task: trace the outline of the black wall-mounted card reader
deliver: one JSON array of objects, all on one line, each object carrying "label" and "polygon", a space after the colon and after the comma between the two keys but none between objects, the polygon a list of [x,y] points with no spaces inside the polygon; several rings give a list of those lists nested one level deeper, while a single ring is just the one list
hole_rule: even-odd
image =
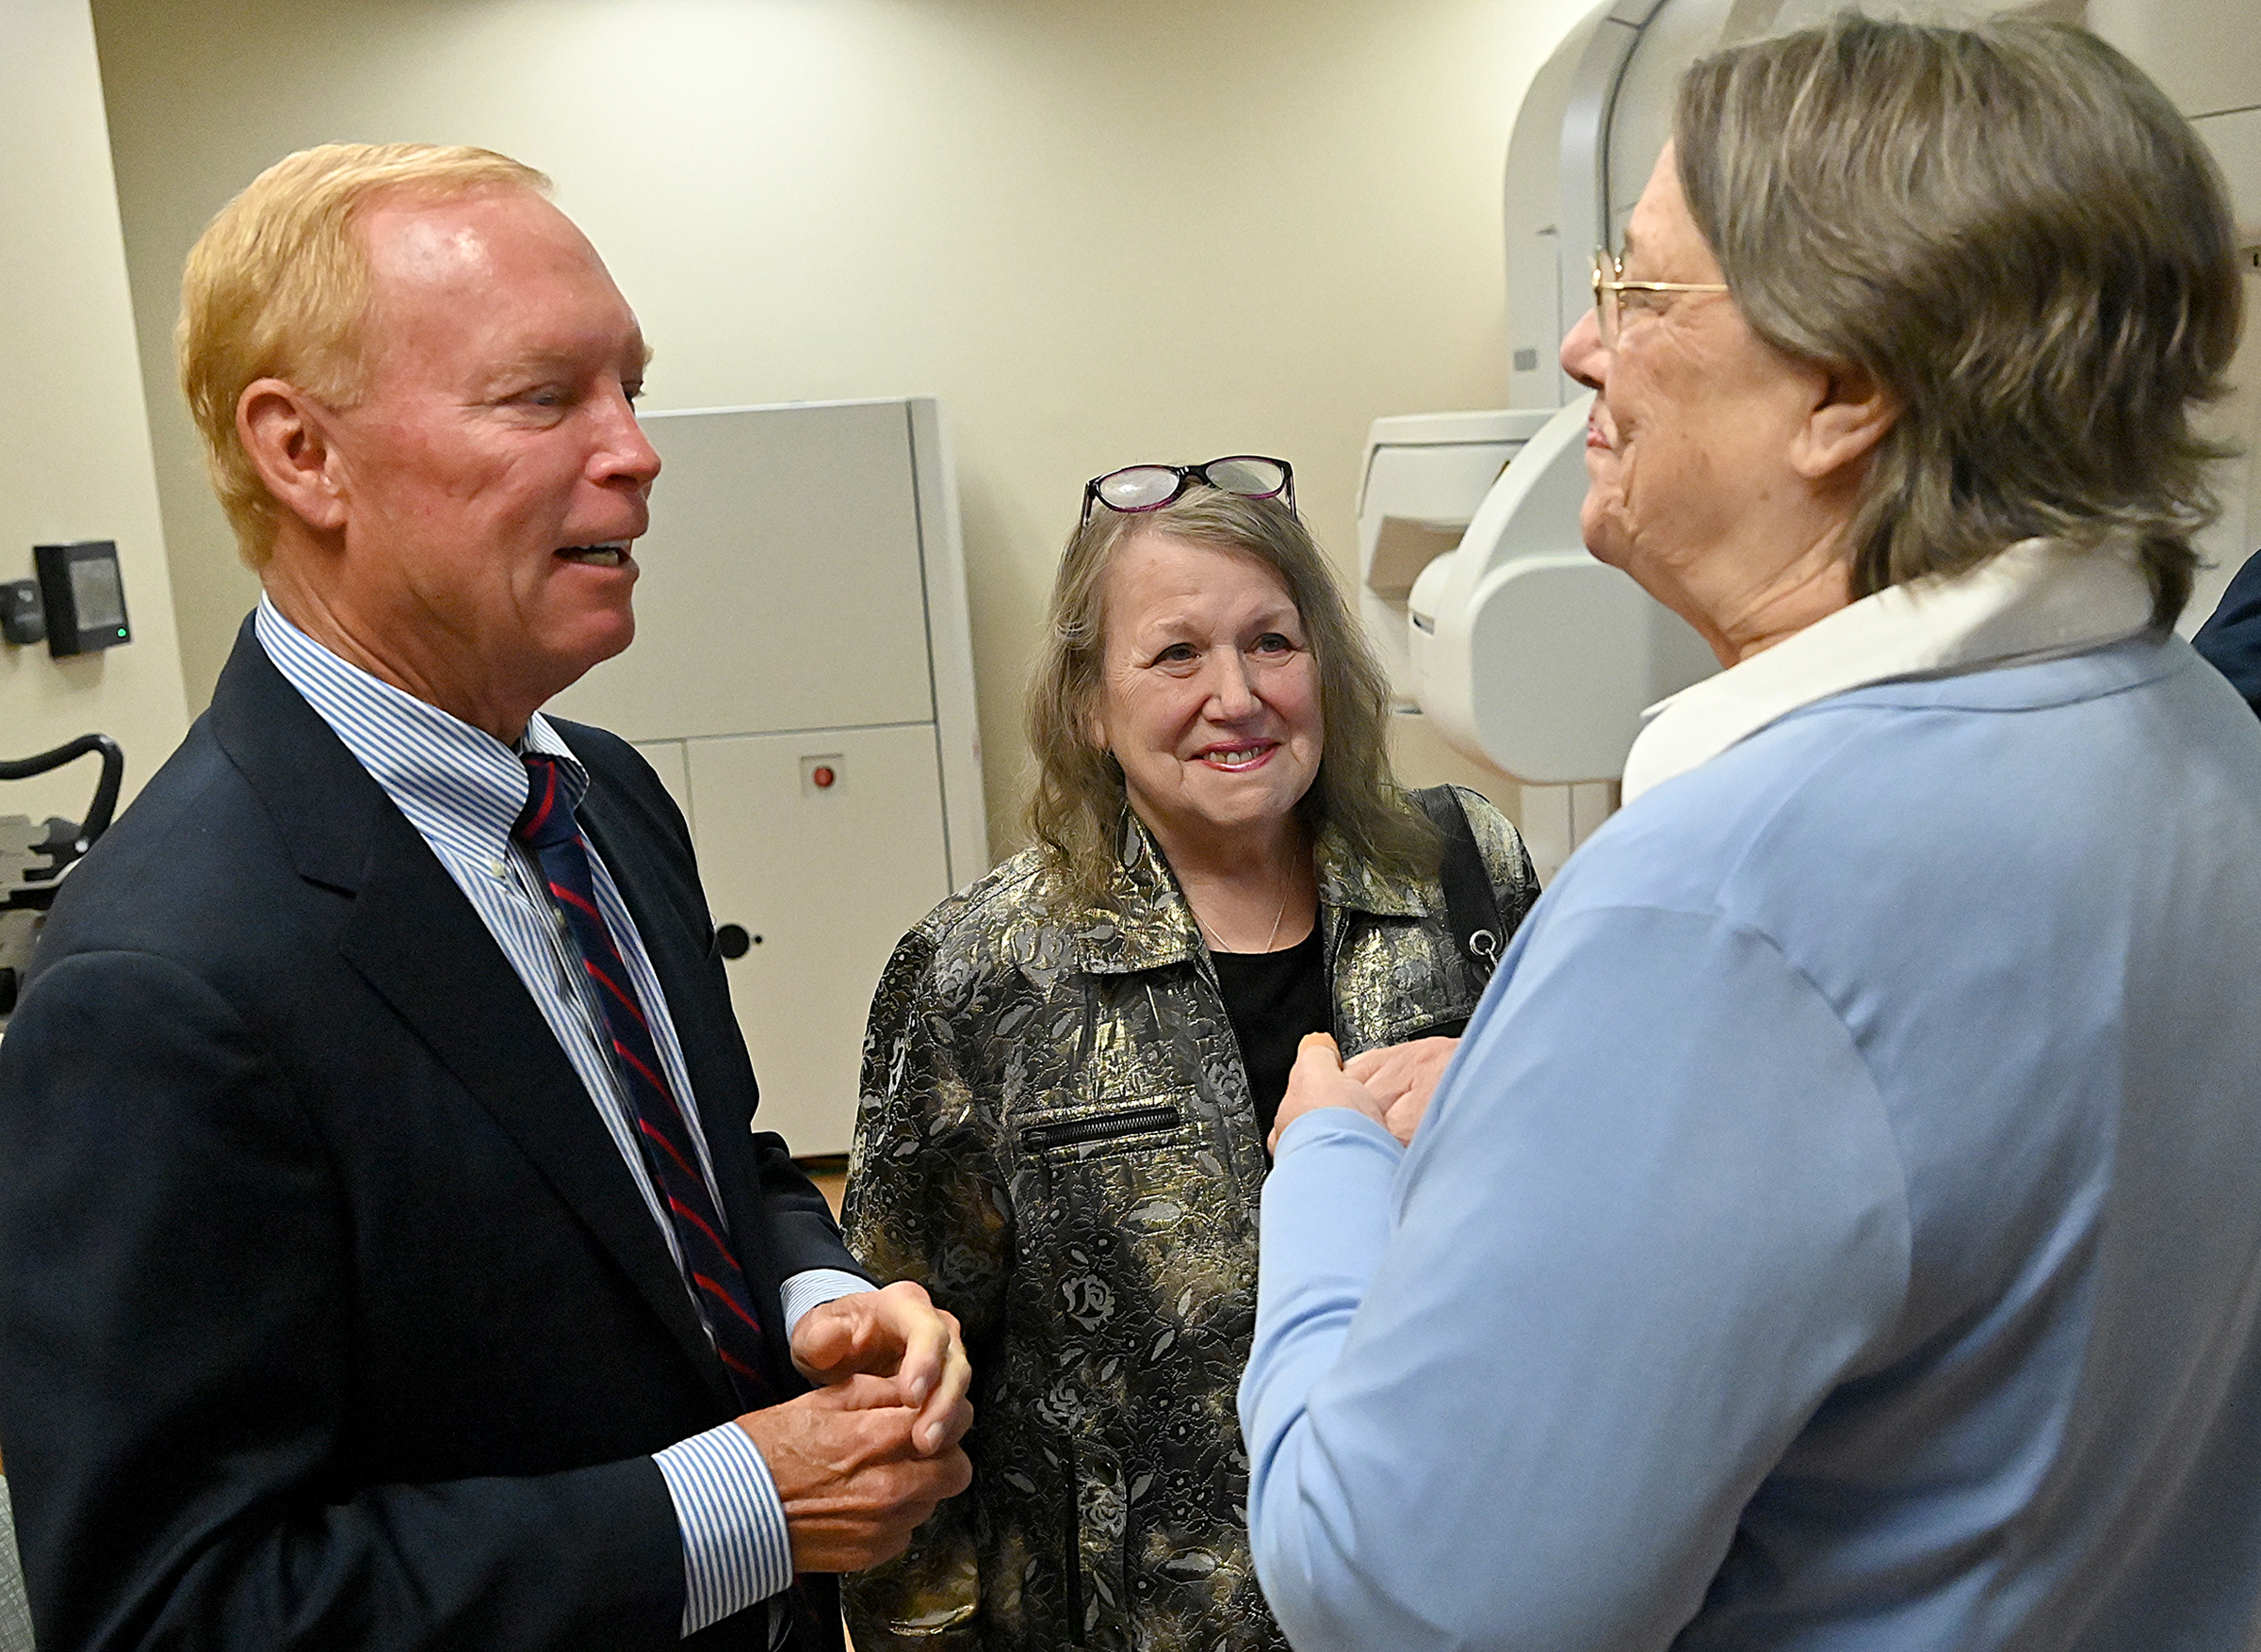
[{"label": "black wall-mounted card reader", "polygon": [[33,547],[45,616],[45,627],[50,655],[61,658],[114,646],[131,640],[115,542],[90,541]]}]

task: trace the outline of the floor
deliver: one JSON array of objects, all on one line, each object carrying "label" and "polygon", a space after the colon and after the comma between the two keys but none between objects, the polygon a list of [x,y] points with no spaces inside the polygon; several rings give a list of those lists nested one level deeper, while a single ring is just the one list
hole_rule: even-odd
[{"label": "floor", "polygon": [[801,1159],[796,1161],[826,1197],[837,1220],[840,1211],[847,1169],[846,1156],[826,1156]]}]

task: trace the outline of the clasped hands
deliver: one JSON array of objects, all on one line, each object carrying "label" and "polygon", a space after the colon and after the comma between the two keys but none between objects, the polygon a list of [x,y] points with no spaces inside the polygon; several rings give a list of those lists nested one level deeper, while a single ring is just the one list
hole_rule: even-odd
[{"label": "clasped hands", "polygon": [[960,1443],[973,1417],[968,1395],[970,1369],[954,1316],[935,1307],[919,1284],[900,1283],[838,1299],[808,1311],[794,1328],[790,1351],[796,1369],[818,1386],[811,1392],[736,1419],[763,1455],[785,1508],[795,1571],[836,1573],[865,1569],[899,1553],[939,1501],[966,1489],[971,1467]]},{"label": "clasped hands", "polygon": [[1314,1032],[1302,1039],[1268,1144],[1276,1154],[1282,1132],[1298,1117],[1320,1107],[1348,1107],[1384,1126],[1401,1143],[1409,1145],[1438,1084],[1457,1047],[1457,1038],[1431,1037],[1364,1051],[1344,1064],[1332,1036]]}]

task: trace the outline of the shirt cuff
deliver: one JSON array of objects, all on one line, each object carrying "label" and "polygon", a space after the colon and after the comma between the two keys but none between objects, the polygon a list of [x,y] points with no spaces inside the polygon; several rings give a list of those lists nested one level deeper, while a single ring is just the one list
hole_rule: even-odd
[{"label": "shirt cuff", "polygon": [[681,1633],[687,1636],[790,1587],[793,1580],[789,1538],[784,1507],[765,1461],[750,1436],[731,1421],[654,1454],[674,1503],[684,1548],[687,1593]]},{"label": "shirt cuff", "polygon": [[[750,1437],[731,1421],[653,1455],[674,1502],[685,1555],[687,1591],[681,1633],[687,1636],[790,1587],[793,1580],[789,1529],[783,1506],[765,1461]],[[788,1340],[805,1314],[827,1302],[875,1288],[869,1279],[839,1270],[815,1268],[791,1275],[781,1288],[781,1307]]]},{"label": "shirt cuff", "polygon": [[1407,1150],[1383,1125],[1348,1107],[1317,1107],[1294,1119],[1281,1135],[1275,1158],[1275,1165],[1294,1146],[1309,1142],[1356,1141],[1383,1149],[1401,1159]]},{"label": "shirt cuff", "polygon": [[801,1319],[816,1307],[834,1300],[877,1288],[870,1280],[839,1269],[813,1269],[795,1273],[783,1282],[780,1292],[783,1320],[789,1342]]}]

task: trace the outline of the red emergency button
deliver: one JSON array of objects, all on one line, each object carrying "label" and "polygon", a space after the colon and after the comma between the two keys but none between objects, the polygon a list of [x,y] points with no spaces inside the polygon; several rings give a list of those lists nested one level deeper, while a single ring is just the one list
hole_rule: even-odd
[{"label": "red emergency button", "polygon": [[828,766],[821,765],[812,769],[810,777],[813,784],[820,788],[828,788],[834,785],[837,777],[833,769]]}]

